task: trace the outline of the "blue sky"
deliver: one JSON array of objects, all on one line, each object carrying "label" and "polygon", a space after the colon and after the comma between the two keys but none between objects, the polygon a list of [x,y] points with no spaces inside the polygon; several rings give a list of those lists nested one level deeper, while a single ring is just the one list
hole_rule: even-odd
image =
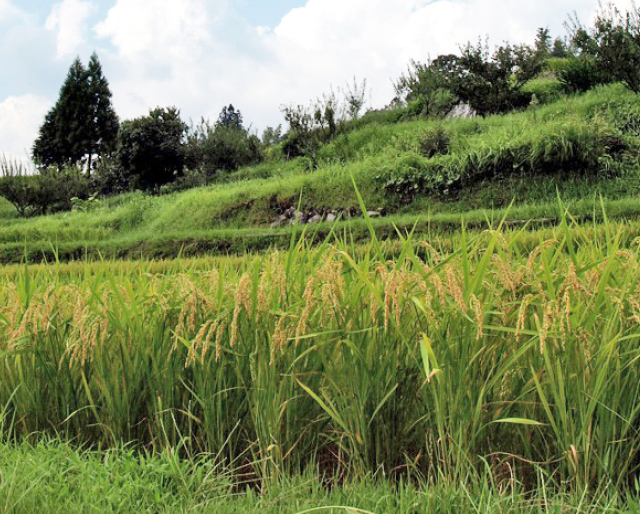
[{"label": "blue sky", "polygon": [[[459,44],[489,35],[491,44],[532,42],[538,27],[548,26],[554,35],[564,35],[563,24],[572,11],[587,23],[597,8],[598,0],[539,0],[532,2],[503,0],[0,0],[0,152],[19,158],[26,157],[47,111],[52,107],[71,62],[78,56],[85,61],[96,50],[112,90],[114,106],[122,120],[143,115],[156,106],[177,106],[185,120],[215,119],[223,106],[233,102],[256,131],[282,123],[281,105],[308,102],[351,81],[367,79],[367,107],[381,108],[393,98],[393,82],[412,60],[421,60],[457,50]],[[616,5],[627,7],[631,0],[615,0]]]}]

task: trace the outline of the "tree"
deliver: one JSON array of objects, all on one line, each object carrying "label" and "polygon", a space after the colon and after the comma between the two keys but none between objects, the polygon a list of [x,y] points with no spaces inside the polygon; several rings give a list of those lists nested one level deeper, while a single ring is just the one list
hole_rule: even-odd
[{"label": "tree", "polygon": [[87,169],[91,171],[92,158],[95,154],[99,156],[111,154],[115,149],[119,127],[119,121],[111,102],[112,95],[107,80],[104,76],[97,54],[93,53],[89,61],[87,70],[88,90],[89,97],[87,126],[88,134],[88,142],[87,153],[89,159]]},{"label": "tree", "polygon": [[409,106],[412,115],[423,115],[428,118],[444,116],[448,114],[458,100],[452,92],[452,75],[460,72],[457,56],[452,55],[438,57],[435,61],[424,63],[412,61],[406,74],[401,75],[398,81],[394,84],[397,97],[401,102],[406,102]]},{"label": "tree", "polygon": [[187,140],[187,148],[189,165],[201,169],[208,179],[221,170],[232,171],[244,166],[257,163],[261,161],[260,140],[256,135],[250,134],[248,130],[244,128],[242,116],[240,111],[230,105],[223,108],[214,127],[204,119],[189,134]]},{"label": "tree", "polygon": [[228,107],[224,106],[218,118],[217,125],[226,129],[237,130],[243,130],[243,120],[241,112],[238,109],[237,111],[231,103]]},{"label": "tree", "polygon": [[480,42],[475,46],[470,43],[463,47],[459,56],[454,54],[442,55],[427,64],[413,62],[407,74],[401,76],[395,85],[397,97],[402,101],[407,102],[413,114],[423,114],[428,117],[446,115],[457,101],[466,103],[480,115],[494,114],[526,106],[532,97],[522,91],[523,85],[541,71],[543,62],[541,54],[535,49],[525,45],[512,46],[508,44],[498,47],[493,54],[489,54],[488,45]]},{"label": "tree", "polygon": [[548,28],[541,27],[537,30],[536,39],[534,44],[535,50],[540,57],[540,58],[545,59],[550,56],[551,48],[551,38],[550,33]]},{"label": "tree", "polygon": [[13,204],[20,216],[27,217],[72,209],[74,198],[88,198],[91,186],[91,182],[89,178],[81,174],[78,169],[68,168],[61,171],[55,171],[50,169],[36,170],[18,161],[12,161],[0,155],[0,195]]},{"label": "tree", "polygon": [[262,144],[266,147],[278,144],[282,141],[282,126],[280,123],[276,128],[269,126],[263,131],[262,138]]},{"label": "tree", "polygon": [[566,44],[564,40],[558,37],[554,40],[553,47],[551,53],[551,57],[560,58],[566,58],[570,56],[569,51]]},{"label": "tree", "polygon": [[82,158],[86,144],[85,126],[87,117],[86,112],[88,97],[86,85],[87,72],[78,57],[73,63],[61,88],[58,101],[45,117],[45,121],[34,144],[33,151],[34,160],[39,164],[46,166],[55,165],[60,169],[66,165],[78,162]]},{"label": "tree", "polygon": [[462,101],[469,104],[478,114],[484,115],[504,112],[528,105],[531,96],[522,91],[524,84],[533,78],[542,70],[543,62],[536,50],[526,45],[512,46],[508,44],[499,47],[490,56],[487,45],[478,44],[476,47],[469,42],[461,51],[461,56],[450,65],[450,89]]},{"label": "tree", "polygon": [[353,84],[348,83],[343,91],[349,116],[352,119],[357,119],[365,103],[365,99],[367,88],[367,82],[365,78],[359,84],[355,76],[353,79]]},{"label": "tree", "polygon": [[634,7],[632,11],[623,12],[610,3],[605,6],[601,6],[592,29],[585,28],[576,18],[572,19],[569,27],[572,42],[578,51],[579,57],[592,60],[598,73],[604,82],[621,81],[630,89],[635,92],[640,92],[640,10]]},{"label": "tree", "polygon": [[88,174],[91,170],[91,165],[94,155],[101,156],[114,150],[117,136],[119,122],[111,103],[111,94],[96,53],[91,56],[87,69],[78,58],[74,61],[61,88],[58,101],[47,114],[33,147],[33,159],[41,166],[57,166],[59,170],[68,165],[76,165],[84,159],[88,159]]},{"label": "tree", "polygon": [[185,162],[185,147],[184,142],[187,126],[181,119],[179,111],[175,107],[165,108],[158,108],[150,111],[149,115],[123,122],[120,128],[117,158],[119,165],[129,179],[136,185],[144,189],[155,190],[160,186],[171,182],[182,173]]}]

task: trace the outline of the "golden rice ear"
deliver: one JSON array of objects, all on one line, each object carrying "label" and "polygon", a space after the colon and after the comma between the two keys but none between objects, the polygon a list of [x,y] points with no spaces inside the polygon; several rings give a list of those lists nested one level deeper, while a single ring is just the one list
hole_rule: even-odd
[{"label": "golden rice ear", "polygon": [[476,317],[477,329],[476,340],[480,341],[484,335],[484,319],[482,307],[481,303],[473,293],[470,297],[470,303]]}]

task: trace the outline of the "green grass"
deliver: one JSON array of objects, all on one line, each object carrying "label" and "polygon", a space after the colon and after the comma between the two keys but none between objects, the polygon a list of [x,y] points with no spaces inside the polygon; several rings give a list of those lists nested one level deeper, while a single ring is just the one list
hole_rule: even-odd
[{"label": "green grass", "polygon": [[[81,216],[87,223],[90,217],[83,213],[46,217],[40,225],[33,219],[31,229],[0,229],[0,263],[73,261],[77,260],[150,259],[171,259],[179,256],[218,255],[240,255],[288,248],[292,235],[303,231],[308,242],[320,242],[326,238],[345,237],[357,242],[366,242],[370,236],[368,222],[363,218],[336,223],[324,223],[302,227],[285,226],[275,229],[259,227],[206,229],[192,228],[179,231],[170,229],[150,230],[143,225],[133,230],[85,226],[84,232],[75,230],[73,216]],[[495,226],[499,220],[504,220],[507,227],[552,227],[561,221],[564,208],[568,208],[574,219],[583,223],[603,221],[603,208],[610,220],[629,221],[640,218],[640,199],[622,195],[620,199],[608,200],[591,196],[568,202],[561,209],[557,201],[542,201],[551,196],[554,181],[540,181],[539,202],[522,203],[515,207],[490,209],[476,208],[483,203],[501,205],[512,195],[497,197],[517,190],[517,184],[512,191],[507,183],[503,189],[491,188],[492,193],[481,189],[473,190],[455,202],[459,209],[437,211],[437,205],[426,204],[423,212],[415,213],[410,209],[403,209],[399,212],[371,222],[382,239],[397,239],[398,230],[403,233],[414,232],[417,236],[450,240],[463,224],[470,230],[481,231]],[[98,210],[94,215],[98,225],[109,215],[101,217]],[[621,181],[620,188],[626,192],[625,183]]]},{"label": "green grass", "polygon": [[[180,512],[493,513],[633,512],[639,510],[640,422],[640,301],[640,213],[638,155],[640,131],[640,103],[617,85],[516,113],[484,119],[394,122],[389,113],[376,113],[320,150],[320,168],[310,173],[301,161],[270,162],[223,177],[213,186],[157,197],[134,193],[100,201],[93,210],[20,220],[7,202],[0,202],[0,262],[48,261],[38,265],[13,264],[0,267],[0,512]],[[303,208],[385,208],[387,217],[301,227],[266,228],[282,209],[300,202]],[[450,154],[427,156],[423,148],[434,127],[448,138]],[[394,174],[402,179],[390,188],[384,182]],[[553,90],[549,80],[529,87]],[[234,254],[230,256],[187,258],[204,254]],[[402,188],[419,184],[409,197]]]},{"label": "green grass", "polygon": [[34,445],[0,445],[0,512],[13,514],[50,513],[116,513],[145,512],[233,514],[292,514],[314,512],[329,514],[412,514],[420,512],[448,514],[454,512],[484,514],[499,512],[514,514],[617,513],[637,511],[640,507],[639,499],[611,494],[564,493],[542,488],[534,495],[516,491],[503,491],[490,484],[461,484],[449,487],[435,487],[417,483],[395,483],[382,477],[370,478],[329,488],[315,475],[307,473],[271,484],[261,492],[249,484],[245,487],[234,484],[204,456],[191,461],[185,461],[170,453],[158,456],[140,455],[126,449],[97,452],[75,449],[65,444],[53,441]]},{"label": "green grass", "polygon": [[[434,121],[411,121],[400,123],[362,122],[358,129],[342,135],[319,150],[320,169],[310,172],[298,161],[283,162],[273,161],[223,176],[218,184],[159,197],[134,193],[100,201],[93,211],[65,213],[31,219],[19,219],[7,203],[0,204],[0,261],[20,261],[26,252],[36,257],[57,248],[59,259],[77,258],[85,254],[113,256],[167,257],[176,255],[184,245],[191,252],[245,252],[281,245],[285,231],[270,231],[267,227],[287,207],[301,204],[304,209],[348,209],[360,206],[352,184],[352,176],[369,210],[383,209],[389,216],[386,224],[390,233],[398,218],[429,219],[432,227],[437,228],[439,215],[449,219],[499,216],[512,201],[524,211],[531,208],[545,218],[554,217],[556,193],[569,205],[602,195],[612,217],[618,209],[609,207],[610,202],[622,202],[628,207],[623,215],[635,216],[633,204],[640,188],[640,175],[637,163],[640,116],[637,98],[619,86],[605,87],[581,96],[568,97],[526,112],[468,120],[443,120],[436,124],[450,140],[450,153],[427,158],[422,154],[425,135],[434,129]],[[474,213],[480,209],[487,209],[485,214]]]}]

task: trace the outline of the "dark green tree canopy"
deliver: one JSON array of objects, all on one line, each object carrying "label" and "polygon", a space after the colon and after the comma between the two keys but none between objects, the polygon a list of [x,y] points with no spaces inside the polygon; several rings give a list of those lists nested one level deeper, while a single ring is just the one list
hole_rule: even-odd
[{"label": "dark green tree canopy", "polygon": [[115,149],[119,127],[119,121],[111,102],[112,95],[107,80],[103,74],[101,65],[95,52],[90,58],[87,70],[88,92],[89,96],[87,128],[89,132],[89,156],[110,154]]},{"label": "dark green tree canopy", "polygon": [[243,130],[243,119],[240,110],[236,110],[232,104],[228,106],[223,107],[218,119],[217,125],[226,129]]},{"label": "dark green tree canopy", "polygon": [[96,155],[101,156],[114,151],[119,125],[118,118],[111,104],[111,93],[106,79],[96,53],[91,56],[87,69],[78,58],[74,61],[61,88],[58,101],[46,116],[33,147],[34,161],[43,166],[55,165],[59,168],[79,163],[84,159],[88,159],[88,168],[90,172],[92,158]]},{"label": "dark green tree canopy", "polygon": [[174,107],[166,108],[157,108],[150,111],[149,115],[123,122],[119,131],[118,162],[120,166],[127,174],[132,183],[144,189],[154,190],[160,186],[171,182],[182,173],[185,162],[185,138],[187,126],[181,119],[179,110]]},{"label": "dark green tree canopy", "polygon": [[593,69],[589,75],[596,75],[599,79],[596,83],[618,81],[625,83],[628,88],[635,92],[640,92],[640,10],[634,5],[631,11],[622,11],[613,4],[608,2],[605,6],[601,5],[592,29],[585,28],[575,17],[570,27],[571,41],[578,54],[578,58],[587,63],[591,63]]},{"label": "dark green tree canopy", "polygon": [[461,55],[449,54],[440,56],[426,64],[414,62],[406,75],[401,76],[395,86],[398,97],[408,102],[418,102],[424,115],[433,116],[446,114],[456,100],[469,104],[480,115],[494,114],[526,106],[530,100],[530,96],[522,91],[524,84],[535,76],[542,70],[543,56],[539,51],[526,45],[513,46],[508,44],[499,47],[491,54],[488,48],[488,44],[480,42],[475,45],[469,43],[461,48]]},{"label": "dark green tree canopy", "polygon": [[188,161],[191,166],[201,169],[207,177],[212,177],[219,171],[230,171],[238,169],[239,167],[257,163],[261,160],[260,141],[256,135],[250,134],[248,130],[244,128],[241,111],[236,109],[232,104],[223,108],[213,128],[204,118],[188,135]]}]

